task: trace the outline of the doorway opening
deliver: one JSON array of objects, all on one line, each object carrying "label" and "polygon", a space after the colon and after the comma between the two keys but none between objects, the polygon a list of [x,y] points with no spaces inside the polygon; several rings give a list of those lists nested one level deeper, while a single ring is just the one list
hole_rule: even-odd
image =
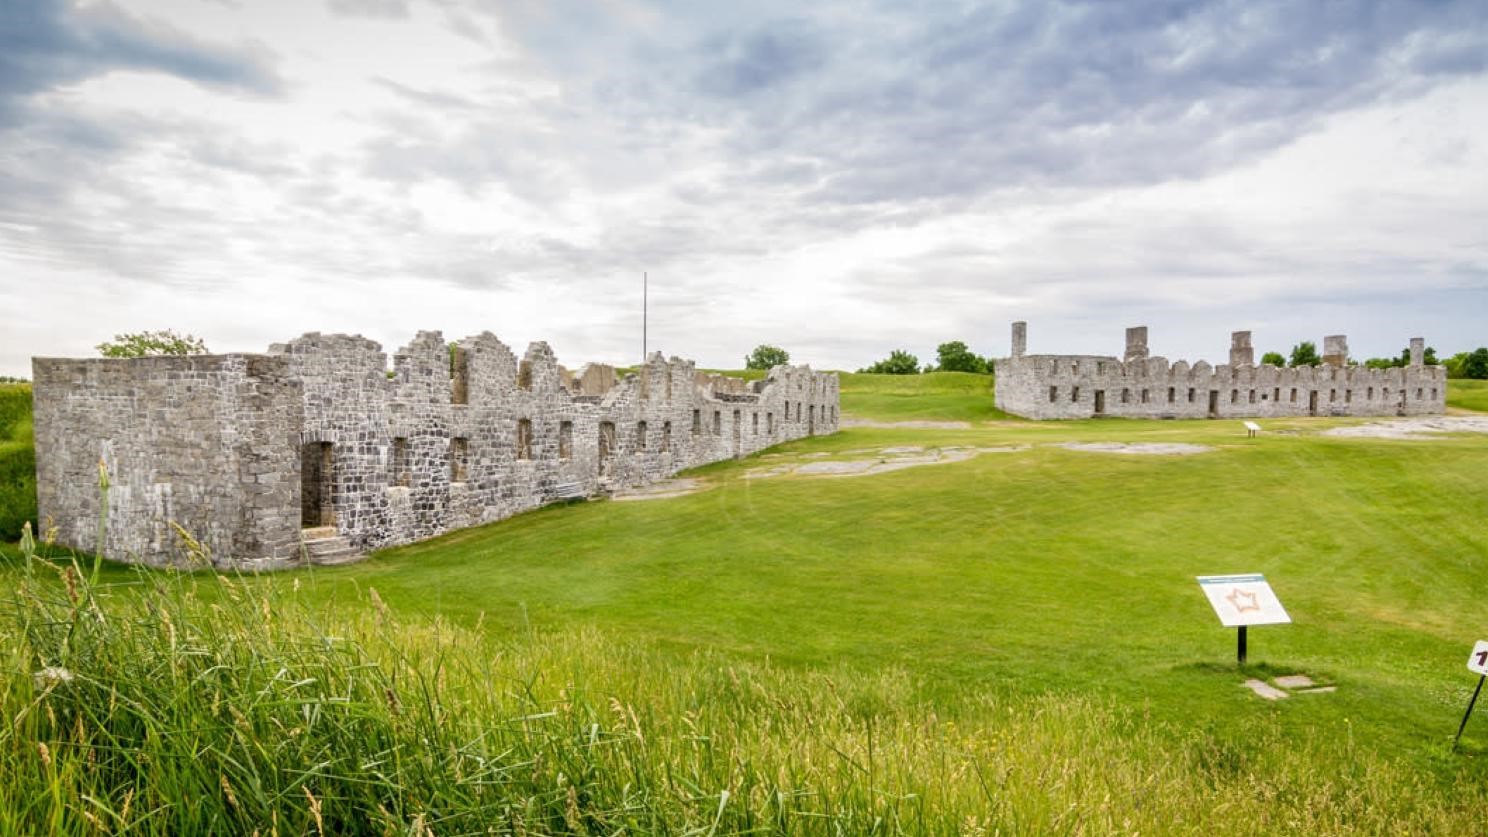
[{"label": "doorway opening", "polygon": [[303,445],[301,453],[302,479],[302,527],[309,528],[335,525],[334,483],[335,479],[334,454],[332,443],[318,442]]},{"label": "doorway opening", "polygon": [[1316,390],[1309,392],[1309,415],[1314,417],[1318,415],[1318,398],[1319,394]]},{"label": "doorway opening", "polygon": [[615,426],[613,422],[600,422],[598,432],[598,449],[599,469],[600,475],[607,475],[611,473],[613,456],[616,445],[616,437]]},{"label": "doorway opening", "polygon": [[1208,417],[1216,420],[1219,416],[1219,396],[1220,394],[1218,390],[1211,390],[1209,393]]},{"label": "doorway opening", "polygon": [[1094,413],[1098,416],[1105,415],[1105,391],[1101,390],[1097,390],[1094,394]]}]

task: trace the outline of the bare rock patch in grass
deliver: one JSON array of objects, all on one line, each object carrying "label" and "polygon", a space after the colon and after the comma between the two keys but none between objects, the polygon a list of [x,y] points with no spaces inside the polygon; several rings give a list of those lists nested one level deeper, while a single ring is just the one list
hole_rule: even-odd
[{"label": "bare rock patch in grass", "polygon": [[612,498],[617,501],[635,501],[665,499],[683,496],[701,491],[708,486],[700,480],[683,478],[667,480],[644,486],[623,489],[615,493]]},{"label": "bare rock patch in grass", "polygon": [[1065,442],[1056,446],[1070,450],[1127,455],[1191,455],[1209,452],[1216,449],[1210,446],[1186,443],[1130,443],[1108,442]]},{"label": "bare rock patch in grass", "polygon": [[1334,428],[1324,431],[1322,435],[1338,437],[1407,440],[1423,440],[1439,438],[1441,434],[1456,433],[1475,433],[1488,434],[1488,417],[1452,416],[1435,416],[1400,419]]}]

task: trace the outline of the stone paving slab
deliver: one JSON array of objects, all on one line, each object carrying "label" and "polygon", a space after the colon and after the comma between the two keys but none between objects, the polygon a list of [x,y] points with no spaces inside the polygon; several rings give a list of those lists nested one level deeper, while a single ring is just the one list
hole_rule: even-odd
[{"label": "stone paving slab", "polygon": [[1289,697],[1288,693],[1274,687],[1259,679],[1248,679],[1241,686],[1247,688],[1263,699],[1270,701],[1275,701],[1285,699]]}]

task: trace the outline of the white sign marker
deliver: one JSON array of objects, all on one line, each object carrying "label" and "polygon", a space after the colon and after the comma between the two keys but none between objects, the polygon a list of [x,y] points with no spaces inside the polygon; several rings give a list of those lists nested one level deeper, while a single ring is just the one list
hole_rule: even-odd
[{"label": "white sign marker", "polygon": [[1201,576],[1197,579],[1208,600],[1225,627],[1235,627],[1255,625],[1288,624],[1292,621],[1268,583],[1260,573],[1247,575]]},{"label": "white sign marker", "polygon": [[1488,641],[1478,641],[1475,645],[1467,664],[1468,669],[1473,672],[1482,675],[1488,675]]},{"label": "white sign marker", "polygon": [[1245,421],[1243,423],[1248,432],[1248,437],[1254,437],[1261,431],[1261,427],[1253,421]]}]

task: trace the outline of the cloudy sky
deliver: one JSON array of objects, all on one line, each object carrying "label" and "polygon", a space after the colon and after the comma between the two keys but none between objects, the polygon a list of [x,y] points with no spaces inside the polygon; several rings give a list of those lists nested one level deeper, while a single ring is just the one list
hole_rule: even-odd
[{"label": "cloudy sky", "polygon": [[639,359],[641,272],[651,276],[651,348],[731,367],[756,343],[777,343],[818,368],[856,368],[901,347],[930,359],[937,343],[960,338],[981,354],[1006,354],[1010,320],[1030,321],[1030,351],[1119,353],[1125,325],[1149,324],[1154,354],[1225,360],[1230,329],[1252,328],[1259,351],[1346,332],[1356,356],[1394,353],[1417,334],[1445,353],[1488,344],[1488,7],[1481,2],[1310,2],[870,3],[463,0],[0,0],[0,374],[28,375],[31,355],[87,355],[112,333],[162,327],[197,333],[216,351],[253,351],[308,330],[362,332],[393,352],[421,328],[457,337],[489,329],[518,349],[545,338],[566,364]]}]

